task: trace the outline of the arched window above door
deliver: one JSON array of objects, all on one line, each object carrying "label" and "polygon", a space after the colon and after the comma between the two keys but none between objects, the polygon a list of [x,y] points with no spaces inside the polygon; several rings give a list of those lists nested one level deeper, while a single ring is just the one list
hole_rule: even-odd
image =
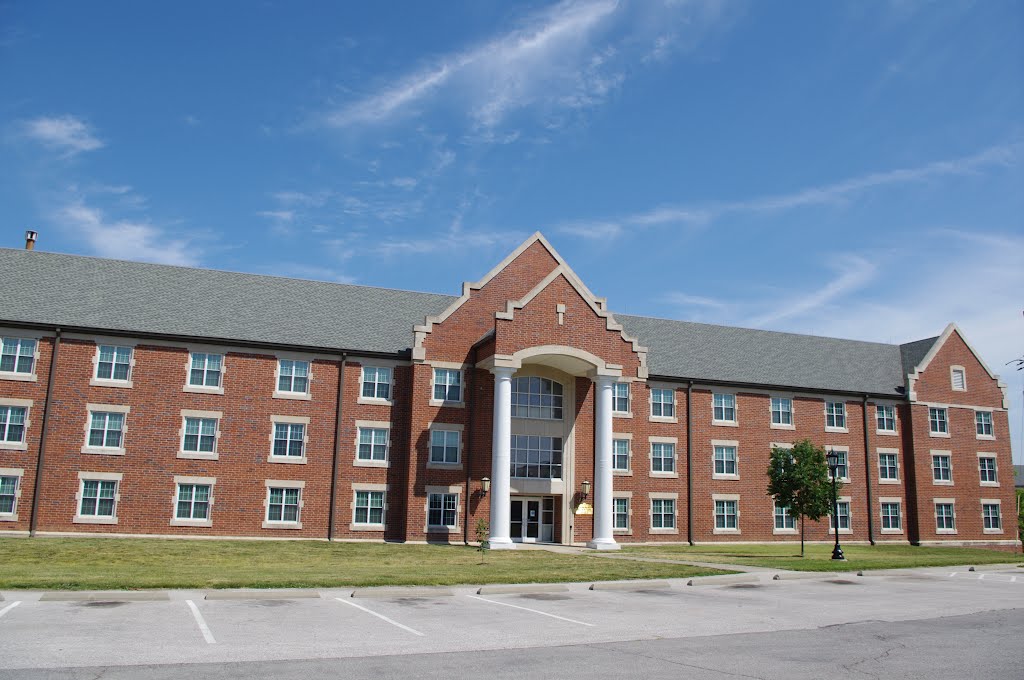
[{"label": "arched window above door", "polygon": [[516,377],[511,380],[512,396],[512,417],[549,420],[563,420],[563,386],[559,383],[550,379],[532,376]]}]

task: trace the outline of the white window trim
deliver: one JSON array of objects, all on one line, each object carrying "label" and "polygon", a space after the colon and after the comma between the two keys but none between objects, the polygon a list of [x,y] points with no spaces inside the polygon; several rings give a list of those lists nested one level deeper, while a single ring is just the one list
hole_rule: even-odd
[{"label": "white window trim", "polygon": [[[851,482],[851,471],[852,465],[849,446],[839,445],[830,445],[826,444],[825,447],[826,453],[830,450],[832,450],[845,453],[846,469],[846,476],[840,477],[837,478],[839,482],[846,484]],[[831,471],[828,471],[828,477],[830,483],[831,481]]]},{"label": "white window trim", "polygon": [[[463,470],[464,429],[464,425],[438,422],[432,422],[429,427],[428,434],[427,469]],[[432,437],[435,430],[439,431],[458,432],[458,448],[457,453],[458,461],[455,463],[441,462],[435,462],[431,460],[432,452]],[[389,442],[389,455],[390,453],[390,440]]]},{"label": "white window trim", "polygon": [[[770,429],[783,430],[796,430],[795,417],[795,400],[792,395],[769,394],[768,400],[769,422]],[[790,424],[774,423],[772,419],[773,415],[772,402],[773,399],[789,400],[790,404]]]},{"label": "white window trim", "polygon": [[[669,423],[678,423],[678,409],[676,389],[672,386],[668,385],[653,384],[648,386],[648,409],[650,422]],[[657,416],[653,415],[653,393],[656,389],[670,392],[672,396],[672,406],[673,416]]]},{"label": "white window trim", "polygon": [[[118,524],[117,514],[120,507],[120,495],[123,473],[95,472],[80,472],[78,474],[78,490],[75,496],[75,514],[71,523],[80,524],[90,524],[113,525]],[[114,515],[110,517],[84,516],[80,515],[85,481],[112,481],[116,482],[114,500]]]},{"label": "white window trim", "polygon": [[[735,391],[718,389],[712,390],[711,397],[712,425],[724,427],[738,427],[738,400],[738,396]],[[716,394],[731,395],[733,398],[733,414],[734,418],[731,420],[721,420],[715,419],[714,414],[715,405],[714,404],[714,398]]]},{"label": "white window trim", "polygon": [[[1001,487],[1000,480],[998,457],[996,453],[990,452],[978,452],[977,456],[979,460],[978,468],[979,476],[979,484],[983,487]],[[980,458],[992,458],[995,464],[996,481],[994,482],[980,480]]]},{"label": "white window trim", "polygon": [[[775,525],[775,507],[778,503],[773,499],[772,512],[771,516],[773,531],[773,535],[795,535],[799,533],[799,518],[790,514],[790,516],[794,521],[794,528],[777,528]],[[737,518],[737,525],[739,520]]]},{"label": "white window trim", "polygon": [[[678,438],[672,437],[650,436],[648,439],[648,444],[649,460],[648,469],[650,477],[657,478],[679,478],[679,455]],[[653,458],[654,444],[669,444],[673,445],[673,472],[653,471]]]},{"label": "white window trim", "polygon": [[[896,448],[884,448],[880,447],[876,449],[876,459],[878,471],[878,484],[898,485],[902,483],[902,468],[900,450]],[[896,455],[896,466],[897,476],[895,479],[881,478],[881,454]]]},{"label": "white window trim", "polygon": [[[393,406],[394,402],[394,395],[396,378],[395,369],[398,364],[384,361],[362,362],[359,367],[359,378],[357,404],[374,405]],[[365,375],[365,369],[372,368],[376,369],[385,368],[389,369],[390,373],[389,390],[388,389],[389,398],[367,397],[362,395]]]},{"label": "white window trim", "polygon": [[[627,459],[628,469],[624,470],[612,468],[613,476],[619,476],[626,477],[633,476],[633,458],[634,454],[632,441],[633,437],[632,433],[613,433],[612,437],[613,441],[619,439],[628,441],[628,450]],[[614,455],[614,442],[613,444],[613,457]]]},{"label": "white window trim", "polygon": [[[305,481],[297,480],[280,480],[266,479],[265,484],[266,492],[264,496],[264,519],[262,524],[262,528],[269,529],[302,529],[302,519],[305,497],[304,489],[305,487]],[[299,489],[299,504],[297,520],[293,522],[291,521],[272,521],[268,519],[269,513],[270,488]]]},{"label": "white window trim", "polygon": [[981,434],[977,434],[977,415],[975,415],[975,435],[977,440],[982,440],[993,441],[996,439],[995,434],[995,424],[994,413],[992,410],[984,409],[975,409],[975,413],[984,412],[989,414],[989,419],[992,430],[992,434],[988,435]]},{"label": "white window trim", "polygon": [[[679,513],[680,509],[678,499],[679,494],[674,492],[650,492],[648,495],[648,526],[649,528],[648,533],[654,535],[677,535],[679,532]],[[655,528],[653,525],[653,500],[670,500],[674,501],[674,526],[671,528]],[[631,515],[632,513],[632,502],[631,504]]]},{"label": "white window trim", "polygon": [[[929,427],[929,436],[933,438],[951,438],[950,408],[943,406],[929,406],[927,416]],[[943,410],[945,413],[945,418],[946,432],[934,432],[931,428],[931,423],[930,410],[932,409]]]},{"label": "white window trim", "polygon": [[[633,531],[633,514],[632,491],[613,491],[613,534],[626,535],[632,535]],[[627,528],[616,528],[614,525],[614,498],[626,498],[628,501]]]},{"label": "white window trim", "polygon": [[[737,535],[742,533],[740,528],[741,522],[741,511],[739,506],[740,494],[711,494],[712,503],[711,512],[711,517],[713,529],[713,534]],[[715,501],[734,501],[736,504],[736,528],[719,528],[716,526],[715,505]]]},{"label": "white window trim", "polygon": [[24,474],[24,468],[0,468],[0,476],[13,477],[17,478],[14,505],[11,513],[0,513],[0,522],[17,522],[19,518],[18,512],[19,502],[22,495],[22,485]]},{"label": "white window trim", "polygon": [[[389,421],[370,421],[358,420],[354,422],[355,428],[355,432],[353,456],[353,466],[361,467],[389,468],[391,464],[392,442],[392,423]],[[360,431],[363,429],[386,429],[388,433],[386,460],[367,460],[359,458],[359,449]]]},{"label": "white window trim", "polygon": [[[86,416],[84,430],[84,443],[79,452],[85,454],[119,456],[126,455],[125,443],[129,427],[128,423],[130,410],[130,406],[86,403]],[[124,415],[121,433],[120,447],[95,447],[89,445],[92,416],[93,412],[120,413]]]},{"label": "white window trim", "polygon": [[[350,504],[351,520],[349,527],[350,531],[381,532],[385,530],[387,520],[389,484],[352,483],[351,487],[352,491],[352,499]],[[382,522],[378,523],[358,523],[355,521],[356,503],[356,491],[377,492],[382,492],[384,496],[382,512]]]},{"label": "white window trim", "polygon": [[[904,503],[902,497],[879,497],[879,526],[881,534],[887,534],[898,535],[904,533],[905,520]],[[889,504],[894,503],[899,505],[900,529],[882,528],[882,518],[883,516],[881,512],[883,504]]]},{"label": "white window trim", "polygon": [[[854,511],[851,496],[840,496],[835,500],[839,503],[846,503],[848,507],[848,529],[839,528],[839,535],[848,535],[853,533]],[[835,534],[835,521],[830,511],[828,518],[828,534],[834,536]],[[830,506],[830,509],[835,509]]]},{"label": "white window trim", "polygon": [[[612,393],[612,412],[613,418],[633,418],[634,414],[632,409],[634,402],[632,391],[632,382],[625,380],[618,380],[613,384]],[[615,410],[615,395],[614,391],[617,384],[624,384],[628,386],[628,411],[619,411]]]},{"label": "white window trim", "polygon": [[[981,516],[981,521],[984,534],[1004,534],[1004,519],[1002,514],[1001,501],[1000,499],[988,499],[982,498],[979,503]],[[999,521],[1000,527],[997,529],[984,528],[984,505],[994,505],[998,507],[999,511]]]},{"label": "white window trim", "polygon": [[[952,391],[963,392],[967,391],[966,379],[967,380],[965,367],[958,365],[950,365],[950,385]],[[963,387],[958,389],[955,385],[954,375],[957,370],[959,370],[963,377]]]},{"label": "white window trim", "polygon": [[[929,468],[932,473],[932,484],[938,486],[954,486],[954,475],[952,451],[948,450],[930,450],[929,455]],[[949,461],[950,480],[936,480],[934,476],[934,468],[932,456],[945,456]]]},{"label": "white window trim", "polygon": [[[463,364],[448,362],[430,362],[430,394],[429,405],[435,407],[445,407],[464,408],[466,396],[466,370],[471,367]],[[436,373],[436,369],[441,369],[453,371],[458,371],[460,374],[460,400],[439,400],[434,398]]]},{"label": "white window trim", "polygon": [[[307,463],[309,443],[310,418],[301,416],[270,415],[269,449],[267,459],[267,463],[303,464]],[[304,425],[303,434],[303,452],[301,457],[285,456],[274,456],[275,428],[275,424],[300,424]]]},{"label": "white window trim", "polygon": [[0,406],[5,406],[19,408],[25,408],[25,420],[23,430],[22,440],[18,442],[0,441],[0,450],[19,451],[27,451],[29,430],[31,423],[31,412],[34,401],[25,399],[4,398],[0,398]]},{"label": "white window trim", "polygon": [[[186,360],[186,364],[185,383],[181,392],[188,393],[213,394],[224,395],[224,377],[227,371],[227,352],[219,348],[215,349],[211,349],[195,347],[189,347]],[[195,353],[220,355],[222,357],[221,368],[220,385],[216,387],[201,385],[191,385],[189,382],[191,374],[192,361],[192,357]]]},{"label": "white window trim", "polygon": [[[879,403],[873,403],[876,409],[875,420],[875,434],[881,436],[899,436],[899,427],[900,423],[899,416],[899,409],[895,404]],[[880,406],[887,407],[893,409],[893,420],[894,430],[887,430],[879,429],[877,425],[877,408]]]},{"label": "white window trim", "polygon": [[[220,427],[223,413],[219,411],[209,411],[187,410],[183,409],[180,413],[181,419],[181,427],[179,431],[179,449],[176,458],[185,459],[210,460],[218,460],[220,447],[219,443],[221,436],[221,431]],[[185,425],[185,418],[216,419],[215,443],[213,452],[189,451],[184,450]]]},{"label": "white window trim", "polygon": [[[111,387],[127,389],[132,389],[135,370],[137,341],[119,338],[115,339],[109,338],[95,338],[96,345],[92,360],[93,366],[89,386]],[[97,377],[101,345],[108,345],[116,347],[129,347],[131,351],[128,379],[124,380],[102,379]]]},{"label": "white window trim", "polygon": [[[464,520],[462,507],[464,488],[462,485],[453,485],[449,486],[425,486],[424,509],[424,532],[432,534],[457,534],[461,532],[461,524]],[[456,504],[456,525],[452,526],[440,525],[433,525],[429,524],[429,499],[431,494],[454,494],[458,496]]]},{"label": "white window trim", "polygon": [[38,334],[28,333],[19,330],[17,333],[9,333],[0,328],[0,346],[4,338],[8,338],[22,340],[35,340],[35,346],[33,358],[32,369],[30,373],[21,373],[14,371],[0,371],[0,380],[4,380],[20,382],[38,382],[38,374],[37,370],[39,361],[41,340],[44,337],[42,333]]},{"label": "white window trim", "polygon": [[[824,431],[831,433],[849,433],[849,426],[850,414],[848,405],[845,399],[837,398],[825,398],[823,401],[823,417],[825,425]],[[831,403],[838,403],[843,405],[843,419],[844,427],[828,426],[828,405]]]},{"label": "white window trim", "polygon": [[[214,477],[174,476],[174,492],[172,496],[172,508],[169,526],[204,527],[213,527],[212,517],[215,495],[215,485],[218,478]],[[210,486],[210,493],[208,504],[207,520],[192,519],[183,519],[177,518],[177,508],[180,490],[179,484],[206,485]]]},{"label": "white window trim", "polygon": [[[311,400],[312,396],[311,392],[313,380],[314,362],[312,356],[304,355],[283,353],[275,354],[275,368],[272,398],[277,399],[302,400]],[[300,361],[308,363],[307,380],[307,387],[305,392],[283,392],[279,390],[280,384],[281,362],[285,360],[292,361]]]},{"label": "white window trim", "polygon": [[[740,479],[739,469],[740,465],[739,440],[711,440],[712,479],[732,480],[736,480]],[[736,472],[733,474],[715,472],[715,447],[730,447],[735,448],[735,466]]]},{"label": "white window trim", "polygon": [[[954,498],[933,498],[933,524],[936,534],[952,535],[958,533],[958,528],[957,514]],[[953,529],[937,529],[937,506],[941,504],[953,506]]]}]

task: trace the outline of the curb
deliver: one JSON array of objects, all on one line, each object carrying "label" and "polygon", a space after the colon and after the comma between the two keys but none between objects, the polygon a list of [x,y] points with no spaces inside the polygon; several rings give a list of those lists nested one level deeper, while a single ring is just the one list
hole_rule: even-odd
[{"label": "curb", "polygon": [[760,582],[760,578],[756,575],[752,574],[741,574],[737,575],[725,575],[698,577],[691,579],[687,582],[687,586],[704,586],[725,585],[749,583],[756,583]]},{"label": "curb", "polygon": [[475,594],[482,595],[517,594],[535,594],[564,592],[568,592],[569,588],[564,584],[526,584],[522,585],[493,585],[480,587]]},{"label": "curb", "polygon": [[446,597],[454,595],[453,591],[447,588],[427,587],[380,587],[378,588],[367,588],[357,589],[353,591],[350,597],[355,598],[369,599],[378,598],[391,598],[414,597],[422,598],[433,597]]},{"label": "curb", "polygon": [[170,599],[167,591],[114,591],[110,592],[94,591],[60,591],[43,593],[38,601],[93,602],[103,601],[108,602],[115,601],[130,602],[153,601],[166,601]]},{"label": "curb", "polygon": [[652,580],[648,581],[615,581],[597,582],[593,583],[589,586],[589,590],[594,591],[599,591],[603,590],[612,591],[632,591],[639,590],[670,589],[671,585],[669,581],[665,580]]},{"label": "curb", "polygon": [[320,595],[318,591],[304,590],[286,590],[252,591],[222,590],[224,591],[205,591],[204,600],[278,600],[301,599],[319,599]]},{"label": "curb", "polygon": [[773,581],[803,580],[816,579],[838,578],[841,574],[834,572],[784,572],[775,574],[772,578]]}]

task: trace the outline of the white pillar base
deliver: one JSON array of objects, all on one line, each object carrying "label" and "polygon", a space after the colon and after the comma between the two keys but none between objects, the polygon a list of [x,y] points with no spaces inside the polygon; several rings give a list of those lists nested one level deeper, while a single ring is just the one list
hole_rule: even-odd
[{"label": "white pillar base", "polygon": [[608,551],[609,550],[618,550],[622,548],[618,543],[611,539],[596,539],[587,542],[586,546],[591,549]]},{"label": "white pillar base", "polygon": [[491,539],[489,542],[489,550],[511,550],[516,548],[516,544],[509,539]]}]

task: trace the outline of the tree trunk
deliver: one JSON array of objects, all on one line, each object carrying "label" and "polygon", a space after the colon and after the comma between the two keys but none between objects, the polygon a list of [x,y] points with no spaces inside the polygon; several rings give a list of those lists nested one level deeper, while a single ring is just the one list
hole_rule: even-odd
[{"label": "tree trunk", "polygon": [[802,514],[800,517],[800,522],[801,552],[802,559],[805,555],[804,535],[805,523],[805,519]]}]

